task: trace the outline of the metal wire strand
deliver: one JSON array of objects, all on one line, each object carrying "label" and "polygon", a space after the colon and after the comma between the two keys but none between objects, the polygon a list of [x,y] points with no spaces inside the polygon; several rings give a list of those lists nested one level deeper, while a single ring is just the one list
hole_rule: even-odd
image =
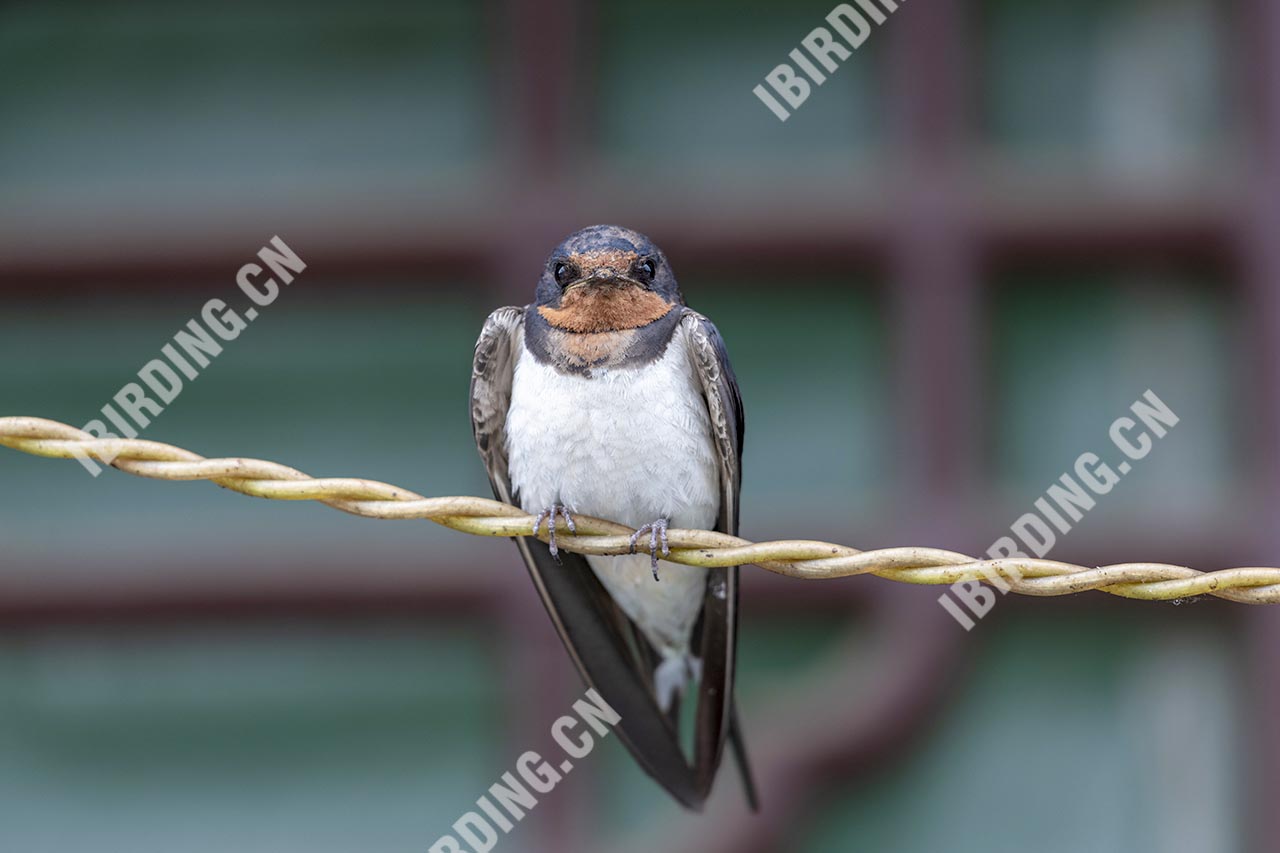
[{"label": "metal wire strand", "polygon": [[[823,541],[787,540],[756,543],[713,531],[674,529],[667,531],[671,550],[667,561],[691,566],[716,567],[753,564],[779,574],[800,579],[829,579],[868,574],[909,584],[952,584],[963,581],[980,581],[1031,596],[1056,596],[1096,590],[1131,599],[1172,600],[1208,595],[1248,604],[1280,604],[1280,568],[1258,567],[1202,572],[1188,567],[1153,563],[1130,563],[1093,568],[1041,559],[976,560],[963,554],[933,548],[905,547],[866,551]],[[91,458],[133,475],[160,480],[207,480],[242,494],[278,500],[310,500],[362,517],[385,519],[428,519],[449,528],[476,535],[504,537],[533,536],[534,516],[506,503],[478,497],[426,497],[388,483],[354,478],[313,478],[298,470],[270,461],[240,458],[207,459],[182,448],[147,440],[101,439],[57,421],[27,417],[0,417],[0,444],[41,458]],[[593,555],[629,554],[632,528],[607,520],[575,515],[577,534],[557,533],[557,545],[564,550]],[[547,540],[545,527],[537,537]]]}]

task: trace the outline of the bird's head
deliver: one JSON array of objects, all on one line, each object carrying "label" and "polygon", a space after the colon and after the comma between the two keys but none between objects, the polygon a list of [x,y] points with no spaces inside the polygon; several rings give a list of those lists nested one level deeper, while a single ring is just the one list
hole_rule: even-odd
[{"label": "bird's head", "polygon": [[599,225],[585,228],[570,235],[551,254],[543,269],[536,291],[537,312],[553,327],[572,333],[598,333],[638,328],[654,322],[684,303],[677,282],[662,251],[642,234],[619,226]]}]

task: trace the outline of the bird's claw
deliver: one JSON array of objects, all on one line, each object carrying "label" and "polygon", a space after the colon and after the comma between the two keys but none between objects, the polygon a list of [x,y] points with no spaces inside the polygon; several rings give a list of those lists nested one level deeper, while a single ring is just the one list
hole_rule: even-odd
[{"label": "bird's claw", "polygon": [[544,521],[547,523],[548,539],[549,548],[552,556],[558,560],[558,548],[556,538],[557,528],[556,519],[557,515],[562,517],[570,533],[576,533],[576,525],[567,507],[559,504],[554,504],[536,515],[532,531],[533,535],[537,536]]},{"label": "bird's claw", "polygon": [[637,543],[639,538],[647,533],[649,537],[649,550],[654,581],[659,581],[658,562],[658,552],[660,547],[663,558],[669,556],[670,552],[667,533],[668,527],[668,519],[660,518],[637,529],[630,537],[630,553],[635,554],[637,550]]}]

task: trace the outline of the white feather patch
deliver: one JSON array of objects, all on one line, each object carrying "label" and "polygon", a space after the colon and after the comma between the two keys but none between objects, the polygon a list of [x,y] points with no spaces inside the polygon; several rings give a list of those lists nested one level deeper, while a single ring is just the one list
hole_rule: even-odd
[{"label": "white feather patch", "polygon": [[[526,511],[537,512],[559,502],[574,512],[614,520],[636,528],[663,517],[674,527],[710,528],[719,514],[719,469],[707,409],[682,337],[677,334],[660,359],[642,367],[593,371],[592,378],[564,374],[534,359],[521,342],[506,429],[510,479]],[[685,656],[705,589],[706,570],[661,563],[659,582],[653,579],[648,554],[634,556],[586,558],[607,591],[665,656]]]}]

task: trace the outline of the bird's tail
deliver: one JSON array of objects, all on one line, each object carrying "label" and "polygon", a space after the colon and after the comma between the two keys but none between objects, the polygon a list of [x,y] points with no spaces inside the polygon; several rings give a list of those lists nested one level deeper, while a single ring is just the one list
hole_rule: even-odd
[{"label": "bird's tail", "polygon": [[736,698],[732,701],[728,735],[735,762],[737,764],[746,799],[750,810],[754,813],[760,812],[760,804],[757,790],[745,743],[745,739],[738,711]]}]

